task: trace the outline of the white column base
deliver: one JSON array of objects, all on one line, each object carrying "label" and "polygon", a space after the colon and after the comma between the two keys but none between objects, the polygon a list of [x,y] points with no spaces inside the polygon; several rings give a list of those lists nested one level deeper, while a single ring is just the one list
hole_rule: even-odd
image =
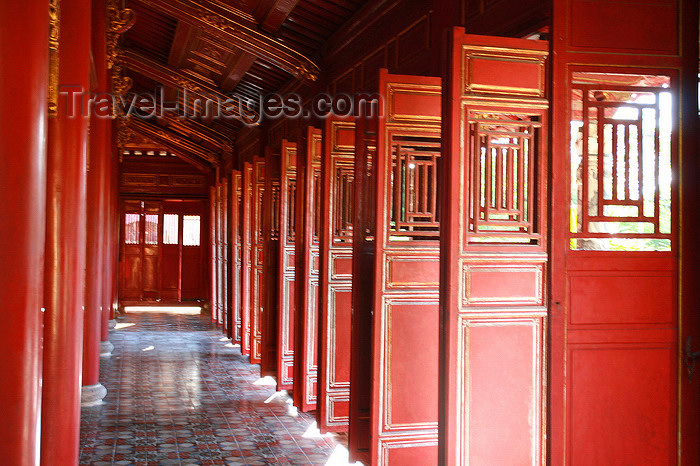
[{"label": "white column base", "polygon": [[104,341],[100,341],[100,356],[103,357],[110,357],[114,348],[113,344],[108,340]]},{"label": "white column base", "polygon": [[81,389],[81,407],[86,407],[95,406],[101,404],[104,397],[106,396],[107,392],[106,388],[100,383],[94,385],[84,386]]},{"label": "white column base", "polygon": [[116,319],[112,319],[108,320],[108,327],[109,329],[113,329],[116,327],[117,323]]}]

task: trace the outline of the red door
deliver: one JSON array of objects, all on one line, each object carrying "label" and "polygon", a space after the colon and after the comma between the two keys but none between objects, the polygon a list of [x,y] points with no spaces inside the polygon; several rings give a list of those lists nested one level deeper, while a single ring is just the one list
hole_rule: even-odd
[{"label": "red door", "polygon": [[299,147],[297,158],[296,215],[296,276],[295,280],[296,296],[296,314],[293,393],[295,406],[303,411],[316,410],[317,395],[318,345],[319,273],[320,220],[321,216],[320,204],[321,192],[321,157],[323,146],[322,133],[320,129],[308,127]]},{"label": "red door", "polygon": [[[354,458],[371,464],[416,465],[437,465],[438,369],[439,314],[438,307],[440,218],[438,211],[440,196],[440,155],[441,89],[440,78],[392,75],[382,69],[379,79],[379,94],[384,105],[383,118],[370,119],[358,124],[358,141],[355,168],[356,205],[359,211],[356,215],[354,245],[355,275],[353,281],[353,372],[351,396],[352,413],[349,445]],[[367,426],[363,426],[363,418],[369,421]]]},{"label": "red door", "polygon": [[277,355],[278,351],[277,342],[279,305],[278,298],[280,229],[280,187],[281,159],[279,153],[274,153],[266,147],[265,162],[265,186],[263,200],[262,216],[264,257],[262,275],[260,316],[261,360],[261,374],[277,377]]},{"label": "red door", "polygon": [[121,257],[119,297],[123,300],[139,300],[143,298],[142,285],[142,239],[143,235],[142,228],[142,208],[140,200],[122,200],[121,237]]},{"label": "red door", "polygon": [[182,229],[181,292],[182,300],[204,300],[204,291],[206,284],[204,262],[206,238],[203,234],[206,218],[204,214],[205,205],[203,201],[185,200],[183,204]]},{"label": "red door", "polygon": [[242,173],[237,170],[233,170],[231,176],[231,202],[229,214],[230,222],[230,231],[229,236],[231,244],[230,253],[230,294],[231,320],[229,325],[230,337],[235,344],[241,344],[242,311],[241,307],[242,285],[241,281],[242,263],[242,223],[241,213],[243,190],[243,180]]},{"label": "red door", "polygon": [[241,292],[240,298],[241,312],[241,351],[243,355],[250,355],[251,339],[252,306],[253,282],[253,263],[254,257],[253,240],[255,232],[253,226],[252,215],[254,211],[255,200],[254,196],[254,172],[252,163],[245,162],[242,177],[241,235]]},{"label": "red door", "polygon": [[323,190],[321,248],[321,285],[320,334],[319,393],[317,417],[321,432],[347,430],[349,418],[350,374],[350,334],[352,303],[352,269],[354,149],[355,139],[354,122],[329,118],[326,123],[324,139],[324,161],[322,168]]},{"label": "red door", "polygon": [[262,331],[262,309],[264,304],[263,285],[263,277],[264,231],[262,222],[263,218],[263,203],[265,188],[265,159],[261,157],[255,157],[253,163],[251,217],[251,237],[252,249],[250,294],[251,302],[250,362],[254,364],[260,364],[262,351],[261,345]]},{"label": "red door", "polygon": [[541,41],[468,35],[459,27],[451,33],[446,70],[443,115],[444,197],[441,223],[440,326],[440,394],[444,402],[439,406],[440,464],[483,464],[487,465],[544,464],[545,426],[545,281],[547,276],[546,229],[547,121],[548,104],[545,93],[546,66],[548,43]]},{"label": "red door", "polygon": [[204,200],[122,200],[121,251],[121,263],[119,281],[119,299],[124,304],[133,304],[144,301],[158,302],[164,304],[178,302],[185,300],[206,300],[204,269],[204,249],[201,244],[204,221]]},{"label": "red door", "polygon": [[[692,123],[697,111],[697,2],[654,2],[644,5],[607,2],[592,4],[585,8],[575,1],[555,1],[553,99],[553,184],[552,233],[551,464],[698,464],[698,381],[689,372],[695,361],[684,354],[687,341],[693,354],[699,347],[697,321],[697,242],[690,232],[697,231],[696,213],[684,210],[682,242],[679,220],[679,178],[684,209],[697,210],[697,154],[688,152],[698,138]],[[682,27],[678,22],[689,14],[691,19]],[[639,33],[632,34],[626,24],[633,24]]]},{"label": "red door", "polygon": [[182,247],[179,239],[182,235],[181,230],[182,202],[178,200],[174,201],[164,201],[163,206],[161,260],[161,298],[165,301],[180,301],[181,297],[180,293],[181,289],[180,285],[181,281],[181,261]]},{"label": "red door", "polygon": [[297,218],[295,213],[297,189],[297,144],[283,140],[281,146],[280,196],[279,209],[279,264],[277,282],[277,297],[278,303],[277,326],[277,386],[279,390],[289,390],[293,389],[294,363],[295,285],[295,259],[296,223]]}]

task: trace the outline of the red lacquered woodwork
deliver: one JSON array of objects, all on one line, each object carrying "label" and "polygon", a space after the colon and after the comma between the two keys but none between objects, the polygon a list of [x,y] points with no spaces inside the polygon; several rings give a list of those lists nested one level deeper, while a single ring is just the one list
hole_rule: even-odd
[{"label": "red lacquered woodwork", "polygon": [[296,216],[295,212],[297,191],[297,144],[282,139],[281,148],[281,157],[279,219],[279,263],[277,283],[277,297],[278,303],[277,326],[277,386],[279,390],[289,390],[293,389],[294,343],[295,339],[294,326],[296,313],[295,308],[295,270]]},{"label": "red lacquered woodwork", "polygon": [[440,397],[440,464],[544,464],[545,460],[545,337],[546,299],[544,294],[547,262],[546,245],[547,103],[545,89],[548,42],[469,35],[457,27],[449,36],[443,110],[444,195],[442,205],[440,263]]},{"label": "red lacquered woodwork", "polygon": [[265,156],[265,188],[261,213],[262,219],[264,256],[261,293],[260,323],[261,345],[261,375],[277,376],[277,363],[278,347],[277,343],[279,304],[278,297],[280,230],[280,196],[281,158],[279,154],[267,148]]},{"label": "red lacquered woodwork", "polygon": [[[575,0],[554,1],[552,151],[562,156],[553,158],[552,179],[551,385],[551,464],[695,464],[699,463],[697,410],[699,393],[697,375],[691,379],[684,361],[687,338],[691,339],[690,351],[698,351],[697,239],[686,235],[681,239],[677,214],[682,206],[684,235],[697,229],[697,129],[691,116],[697,113],[698,2],[651,2],[640,6],[617,2],[594,3]],[[667,127],[672,178],[668,192],[670,207],[666,225],[659,219],[664,167],[641,178],[653,188],[636,195],[635,163],[625,170],[623,164],[637,152],[628,134],[654,132],[634,140],[645,140],[643,165],[653,165],[663,157],[664,139],[657,135]],[[644,221],[649,224],[642,234],[639,230],[610,228],[606,210],[620,209],[624,203],[628,222]],[[650,114],[662,115],[663,94],[668,93],[667,119],[656,117],[656,125],[640,124]],[[605,159],[604,170],[616,172],[611,196],[606,193],[608,180],[598,175]],[[640,118],[620,116],[617,107],[639,108]],[[611,127],[619,142],[613,146],[603,143]],[[667,247],[649,251],[648,244],[665,242]],[[625,247],[631,237],[636,243],[633,248]],[[654,97],[636,100],[642,92]],[[572,180],[582,184],[576,194]],[[642,199],[654,209],[640,207]],[[630,156],[619,152],[627,145]]]},{"label": "red lacquered woodwork", "polygon": [[33,0],[25,3],[7,2],[0,3],[0,108],[9,110],[0,112],[0,138],[4,141],[0,148],[0,197],[3,201],[3,217],[8,220],[0,222],[0,274],[3,278],[0,297],[4,310],[3,324],[0,328],[0,348],[3,354],[2,371],[7,375],[0,380],[0,408],[3,413],[3,421],[0,425],[0,450],[5,463],[20,466],[35,466],[39,461],[42,365],[42,342],[43,268],[46,210],[46,142],[47,132],[48,46],[49,19],[46,2]]},{"label": "red lacquered woodwork", "polygon": [[182,223],[182,201],[163,201],[163,236],[165,236],[165,218],[172,216],[177,216],[177,235],[178,241],[173,242],[170,238],[162,241],[161,252],[161,299],[172,302],[181,300],[181,279],[182,271],[181,267],[182,241],[181,242],[183,228]]},{"label": "red lacquered woodwork", "polygon": [[252,239],[254,235],[252,216],[254,207],[253,186],[254,182],[253,173],[253,165],[245,161],[242,176],[241,236],[241,269],[240,273],[241,285],[241,293],[240,297],[241,315],[240,331],[241,339],[241,351],[243,355],[249,355],[251,346],[251,328],[253,303],[252,299],[253,267],[254,254]]},{"label": "red lacquered woodwork", "polygon": [[218,324],[218,313],[219,309],[218,302],[219,297],[218,290],[218,259],[217,236],[218,211],[217,206],[217,190],[216,186],[210,187],[209,204],[209,215],[210,221],[209,226],[209,243],[208,248],[209,252],[208,256],[210,260],[209,263],[210,287],[209,291],[210,301],[211,320]]},{"label": "red lacquered woodwork", "polygon": [[320,205],[321,181],[321,156],[323,148],[322,130],[309,126],[300,140],[297,157],[296,236],[296,265],[295,272],[296,298],[293,396],[295,406],[305,412],[316,408],[317,398],[318,344],[319,274],[320,221],[321,217]]},{"label": "red lacquered woodwork", "polygon": [[241,344],[242,308],[241,304],[242,288],[242,239],[243,223],[241,215],[241,210],[243,199],[243,177],[241,172],[237,170],[233,170],[231,176],[231,199],[229,217],[230,215],[230,233],[229,235],[231,243],[230,260],[230,309],[229,336],[234,344]]},{"label": "red lacquered woodwork", "polygon": [[[56,116],[49,119],[48,154],[45,167],[47,196],[46,213],[46,245],[44,261],[43,370],[41,377],[41,415],[16,428],[24,430],[40,424],[42,428],[41,437],[41,464],[77,464],[79,460],[81,372],[84,314],[84,298],[86,246],[86,172],[89,118],[78,109],[72,109],[78,113],[70,116],[71,97],[66,96],[59,98]],[[61,3],[61,42],[58,53],[59,67],[57,85],[70,86],[76,92],[88,92],[90,79],[90,42],[91,4],[85,0],[68,0]],[[89,320],[88,343],[92,352],[99,352],[99,324],[101,316],[93,314]],[[4,377],[14,379],[16,375],[4,368]],[[97,379],[94,366],[88,370],[91,379]],[[13,464],[11,459],[2,452],[3,463]],[[17,464],[27,464],[23,458],[14,458]],[[18,408],[11,404],[6,411],[11,412]],[[11,111],[15,104],[11,104],[2,111]],[[26,95],[17,94],[16,99],[25,99]],[[5,392],[2,396],[10,398],[13,394]],[[33,443],[34,439],[24,438],[23,441]],[[15,341],[16,336],[10,336],[10,341]],[[19,297],[10,297],[10,303]],[[4,222],[14,221],[8,218]],[[18,342],[20,348],[24,342]]]},{"label": "red lacquered woodwork", "polygon": [[181,264],[181,296],[183,301],[190,300],[204,300],[206,281],[205,265],[204,267],[205,246],[207,239],[205,234],[206,230],[205,226],[208,220],[205,214],[205,205],[204,201],[186,200],[183,203],[183,217],[180,223],[184,223],[185,216],[199,216],[200,222],[200,235],[198,244],[194,241],[185,243],[184,232],[179,241],[183,242]]},{"label": "red lacquered woodwork", "polygon": [[355,136],[354,122],[330,118],[326,121],[322,170],[323,189],[322,198],[321,262],[320,289],[321,290],[318,395],[317,415],[318,425],[322,432],[347,430],[349,418],[350,374],[350,333],[352,306],[353,218],[353,191]]},{"label": "red lacquered woodwork", "polygon": [[251,233],[251,250],[252,254],[251,263],[250,302],[250,362],[254,364],[260,364],[261,358],[261,349],[262,327],[261,320],[264,303],[263,284],[264,227],[262,223],[263,217],[263,200],[266,187],[265,182],[265,159],[261,157],[255,157],[252,166],[252,197],[250,217]]},{"label": "red lacquered woodwork", "polygon": [[[439,173],[441,168],[440,143],[441,89],[440,78],[392,75],[382,70],[379,77],[379,93],[384,103],[384,117],[358,124],[358,143],[355,168],[356,204],[360,211],[356,223],[354,243],[355,275],[353,282],[353,357],[352,414],[349,446],[355,457],[371,464],[404,464],[409,457],[414,465],[437,465],[438,369],[439,314],[438,307],[440,217],[438,211],[441,190]],[[369,426],[362,426],[362,420],[368,398],[371,402]],[[359,135],[361,126],[365,134],[362,143]]]}]

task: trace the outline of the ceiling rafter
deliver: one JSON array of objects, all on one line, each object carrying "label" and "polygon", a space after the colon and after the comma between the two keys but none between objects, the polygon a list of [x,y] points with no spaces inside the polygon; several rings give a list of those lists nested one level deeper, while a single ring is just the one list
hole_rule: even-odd
[{"label": "ceiling rafter", "polygon": [[[172,87],[177,89],[182,88],[195,95],[205,99],[217,98],[222,103],[232,100],[235,96],[228,95],[223,93],[218,89],[208,84],[193,80],[192,78],[169,66],[161,64],[136,52],[129,50],[120,50],[117,59],[118,62],[132,71],[139,73],[164,85]],[[246,111],[246,116],[241,116],[239,105],[226,105],[221,108],[231,109],[231,114],[227,115],[241,120],[254,121],[258,121],[258,116],[257,112],[252,111]]]},{"label": "ceiling rafter", "polygon": [[316,81],[320,72],[318,66],[311,60],[302,54],[282,44],[275,39],[255,29],[256,25],[247,19],[237,10],[222,7],[219,3],[214,4],[205,0],[137,0],[138,2],[162,13],[176,18],[219,38],[226,43],[232,43],[243,50],[268,62],[299,78]]},{"label": "ceiling rafter", "polygon": [[127,119],[127,125],[128,129],[164,146],[171,152],[200,168],[209,169],[219,163],[220,159],[217,155],[212,152],[206,150],[175,132],[140,118],[131,117]]}]

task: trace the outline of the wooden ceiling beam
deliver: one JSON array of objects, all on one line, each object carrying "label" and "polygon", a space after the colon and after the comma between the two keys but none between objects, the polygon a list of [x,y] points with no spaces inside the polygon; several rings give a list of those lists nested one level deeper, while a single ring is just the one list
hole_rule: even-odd
[{"label": "wooden ceiling beam", "polygon": [[140,118],[130,117],[127,121],[127,126],[129,130],[137,133],[162,145],[171,152],[186,161],[204,169],[210,169],[219,163],[220,159],[217,155],[204,149],[171,130],[161,127],[156,124]]},{"label": "wooden ceiling beam", "polygon": [[[176,69],[159,63],[134,51],[121,49],[118,54],[116,61],[134,72],[141,74],[164,85],[178,89],[184,89],[196,96],[206,99],[217,99],[223,103],[235,98],[235,96],[225,94],[218,89],[208,84],[195,80]],[[225,116],[240,120],[257,121],[259,116],[251,111],[247,113],[246,118],[242,117],[237,105],[226,106],[231,109],[231,114]]]},{"label": "wooden ceiling beam", "polygon": [[313,81],[317,80],[320,71],[317,65],[302,54],[280,43],[275,39],[257,30],[255,23],[244,17],[242,13],[232,8],[225,8],[222,4],[204,0],[136,0],[142,4],[191,25],[219,38],[225,43],[231,43],[254,56],[258,57],[299,78]]},{"label": "wooden ceiling beam", "polygon": [[260,25],[262,29],[270,33],[276,33],[282,24],[297,4],[299,0],[274,0],[270,2],[272,4]]}]

